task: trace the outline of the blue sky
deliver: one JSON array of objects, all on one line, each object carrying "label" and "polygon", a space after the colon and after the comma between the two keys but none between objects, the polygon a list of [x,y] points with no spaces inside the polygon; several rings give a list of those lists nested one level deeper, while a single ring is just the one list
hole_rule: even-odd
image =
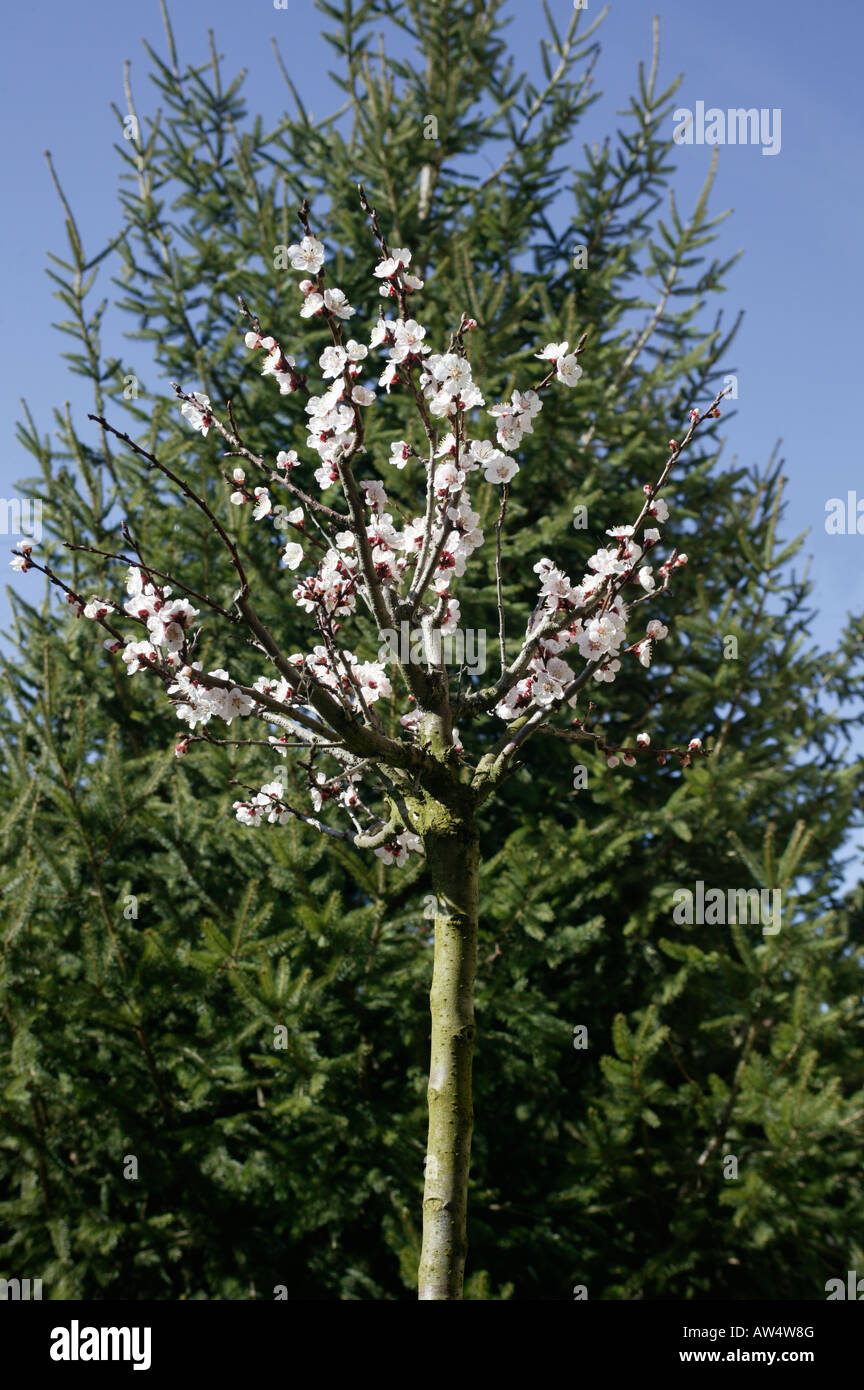
[{"label": "blue sky", "polygon": [[[790,481],[787,532],[812,528],[805,550],[812,555],[823,641],[831,642],[848,610],[864,609],[864,536],[825,534],[825,504],[857,486],[864,500],[857,413],[862,370],[860,232],[862,206],[860,68],[864,23],[858,6],[815,7],[796,0],[728,0],[722,7],[704,0],[613,0],[599,34],[603,47],[597,82],[606,94],[585,119],[579,142],[603,137],[634,89],[637,62],[650,56],[652,14],[661,22],[661,79],[685,73],[679,106],[781,108],[782,148],[771,158],[753,146],[722,146],[712,207],[736,211],[722,226],[719,255],[743,248],[744,256],[729,277],[728,314],[743,308],[746,315],[730,365],[740,380],[736,416],[729,423],[725,462],[764,463],[780,438]],[[89,406],[81,381],[69,376],[59,356],[67,344],[49,325],[63,314],[45,274],[46,251],[64,254],[63,218],[42,153],[48,148],[91,251],[117,223],[117,123],[109,103],[123,107],[122,64],[129,57],[138,110],[153,112],[142,37],[165,52],[158,0],[128,6],[101,0],[72,5],[49,1],[7,11],[2,61],[3,183],[8,195],[2,229],[4,331],[0,336],[3,447],[0,453],[0,497],[16,497],[15,480],[33,471],[31,459],[14,440],[19,397],[26,397],[43,432],[51,427],[50,408],[68,398],[80,420]],[[289,0],[289,10],[276,10],[271,0],[174,0],[171,10],[181,62],[204,60],[209,27],[230,71],[248,68],[247,101],[269,120],[281,113],[286,94],[269,42],[274,34],[306,105],[318,115],[335,104],[325,72],[333,56],[321,38],[321,17],[312,0]],[[540,0],[514,0],[511,39],[536,68],[537,38],[545,31]],[[692,202],[709,166],[708,146],[681,147],[675,188],[682,210]],[[550,0],[553,11],[567,24],[572,0]],[[29,583],[3,565],[5,576],[17,586]],[[599,0],[587,0],[587,17],[599,14]],[[14,538],[1,536],[0,552],[12,546]],[[123,340],[104,345],[123,354]],[[0,623],[9,614],[2,597]]]}]

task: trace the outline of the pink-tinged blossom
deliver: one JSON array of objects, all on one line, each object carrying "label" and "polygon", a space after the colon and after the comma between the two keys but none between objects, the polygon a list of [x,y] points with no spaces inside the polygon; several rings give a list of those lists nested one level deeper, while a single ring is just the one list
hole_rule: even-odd
[{"label": "pink-tinged blossom", "polygon": [[519,447],[524,434],[534,433],[532,421],[542,407],[542,402],[537,392],[529,391],[524,393],[514,390],[510,402],[497,405],[488,409],[487,413],[497,418],[497,439],[501,448],[509,452]]},{"label": "pink-tinged blossom", "polygon": [[444,390],[432,392],[428,397],[428,407],[429,413],[437,418],[447,418],[456,413],[457,407],[455,399],[450,393]]},{"label": "pink-tinged blossom", "polygon": [[383,664],[376,662],[366,662],[353,665],[353,675],[360,687],[363,697],[367,704],[375,703],[378,699],[389,697],[392,693],[392,687]]},{"label": "pink-tinged blossom", "polygon": [[502,453],[496,451],[497,456],[491,458],[484,469],[484,477],[488,483],[499,484],[509,483],[519,470],[518,462]]},{"label": "pink-tinged blossom", "polygon": [[348,777],[345,784],[338,797],[339,804],[347,808],[353,808],[359,805],[359,800],[352,777]]},{"label": "pink-tinged blossom", "polygon": [[181,405],[181,414],[192,426],[194,430],[200,431],[205,438],[211,425],[210,404],[210,398],[205,393],[193,392],[192,400],[186,401]]},{"label": "pink-tinged blossom", "polygon": [[341,375],[349,356],[345,349],[340,346],[331,345],[324,350],[319,358],[319,362],[324,378],[334,378]]},{"label": "pink-tinged blossom", "polygon": [[366,480],[361,482],[360,486],[366,494],[366,504],[375,511],[380,513],[384,511],[387,505],[387,497],[383,482],[376,480]]},{"label": "pink-tinged blossom", "polygon": [[83,616],[92,620],[97,620],[107,615],[112,610],[113,605],[104,600],[93,597],[83,608]]},{"label": "pink-tinged blossom", "polygon": [[452,460],[437,466],[434,473],[433,487],[437,496],[458,492],[464,484],[465,476]]},{"label": "pink-tinged blossom", "polygon": [[[177,717],[194,729],[197,724],[205,725],[215,715],[230,724],[234,718],[248,716],[254,708],[254,701],[238,688],[225,689],[221,687],[208,688],[199,679],[202,664],[196,663],[191,667],[187,665],[178,672],[175,682],[168,688],[168,694],[183,697],[175,706]],[[226,681],[230,680],[227,670],[217,669],[208,674]]]},{"label": "pink-tinged blossom", "polygon": [[523,426],[522,417],[508,412],[499,414],[496,432],[498,441],[502,449],[511,452],[517,449],[521,445],[523,434]]},{"label": "pink-tinged blossom", "polygon": [[495,708],[495,713],[504,720],[510,721],[518,717],[531,702],[534,679],[533,675],[518,682]]},{"label": "pink-tinged blossom", "polygon": [[329,311],[340,319],[348,319],[357,312],[349,303],[342,289],[335,288],[324,290],[324,304]]},{"label": "pink-tinged blossom", "polygon": [[283,551],[282,558],[284,565],[291,570],[297,569],[304,557],[303,549],[297,542],[287,542]]},{"label": "pink-tinged blossom", "polygon": [[534,354],[536,358],[543,360],[547,360],[553,363],[566,355],[569,345],[568,340],[560,343],[548,343],[541,352]]},{"label": "pink-tinged blossom", "polygon": [[153,643],[157,646],[172,652],[179,651],[183,645],[189,625],[199,612],[186,599],[176,599],[164,604],[146,621]]},{"label": "pink-tinged blossom", "polygon": [[[158,611],[164,601],[172,593],[170,588],[164,587],[160,596],[151,584],[127,580],[127,589],[131,595],[124,605],[125,611],[131,616],[147,620]],[[140,573],[135,569],[136,580]],[[130,566],[129,574],[133,573]]]},{"label": "pink-tinged blossom", "polygon": [[[133,596],[138,595],[143,593],[145,589],[145,581],[141,569],[136,566],[131,566],[127,569],[126,578],[126,590],[129,595]],[[147,590],[152,592],[152,586],[146,585]],[[166,593],[170,593],[170,590],[165,590]]]},{"label": "pink-tinged blossom", "polygon": [[262,786],[260,792],[255,794],[252,800],[253,807],[260,809],[261,813],[267,812],[267,821],[272,824],[286,824],[291,818],[291,813],[284,803],[285,788],[280,781],[274,781]]},{"label": "pink-tinged blossom", "polygon": [[158,661],[155,647],[148,641],[135,641],[127,643],[122,653],[122,659],[127,667],[127,674],[131,675]]},{"label": "pink-tinged blossom", "polygon": [[578,592],[574,589],[568,576],[553,565],[551,561],[547,561],[548,568],[538,571],[541,575],[540,593],[550,602],[553,612],[559,603],[572,604],[578,601],[579,597]]},{"label": "pink-tinged blossom", "polygon": [[468,447],[468,457],[463,459],[463,467],[470,470],[481,467],[499,456],[500,452],[489,440],[471,441]]},{"label": "pink-tinged blossom", "polygon": [[399,376],[397,364],[391,361],[386,366],[379,380],[378,384],[385,387],[388,395],[393,385],[399,380]]},{"label": "pink-tinged blossom", "polygon": [[288,247],[288,255],[293,269],[315,275],[320,271],[323,266],[325,257],[325,249],[323,244],[312,236],[304,236],[301,242]]},{"label": "pink-tinged blossom", "polygon": [[512,403],[518,411],[532,419],[542,411],[542,399],[535,391],[531,390],[521,393],[515,389],[512,394]]},{"label": "pink-tinged blossom", "polygon": [[403,535],[403,544],[406,552],[419,551],[422,545],[424,530],[424,523],[422,519],[415,519],[404,528]]},{"label": "pink-tinged blossom", "polygon": [[429,350],[422,344],[427,330],[413,319],[405,320],[399,319],[395,325],[394,336],[395,341],[390,355],[393,362],[400,363],[413,356],[420,355]]},{"label": "pink-tinged blossom", "polygon": [[268,489],[264,487],[257,487],[253,490],[256,501],[252,514],[255,520],[262,519],[272,511],[272,503]]},{"label": "pink-tinged blossom", "polygon": [[338,482],[338,471],[333,465],[328,463],[323,465],[314,471],[314,476],[318,484],[322,491]]},{"label": "pink-tinged blossom", "polygon": [[644,590],[651,592],[655,587],[655,581],[650,566],[642,566],[638,572],[638,581]]},{"label": "pink-tinged blossom", "polygon": [[599,683],[612,683],[621,668],[621,664],[619,660],[615,659],[594,671],[594,679]]},{"label": "pink-tinged blossom", "polygon": [[261,370],[261,376],[273,374],[290,376],[290,369],[296,365],[292,357],[284,357],[280,345],[276,342],[268,355]]},{"label": "pink-tinged blossom", "polygon": [[616,655],[625,635],[625,626],[622,618],[613,607],[600,616],[593,617],[583,624],[577,640],[580,653],[585,660],[592,661],[609,654]]},{"label": "pink-tinged blossom", "polygon": [[485,405],[485,398],[480,391],[476,384],[472,382],[468,387],[460,391],[459,400],[461,406],[463,410],[469,410],[480,407]]},{"label": "pink-tinged blossom", "polygon": [[547,706],[562,698],[568,685],[574,678],[574,672],[565,662],[555,656],[544,664],[538,663],[539,667],[537,671],[533,689],[533,697],[540,706]]},{"label": "pink-tinged blossom", "polygon": [[300,310],[300,316],[304,318],[309,318],[319,314],[323,311],[325,302],[324,298],[320,293],[312,292],[306,295],[304,303]]},{"label": "pink-tinged blossom", "polygon": [[[280,703],[287,703],[294,694],[294,689],[283,676],[277,682],[264,676],[256,678],[252,688],[263,694],[267,694]],[[284,748],[278,748],[281,740],[270,736],[268,742],[273,743],[284,756],[286,756]]]},{"label": "pink-tinged blossom", "polygon": [[393,333],[395,325],[392,321],[381,317],[378,321],[370,337],[370,347],[373,348],[384,346],[393,341]]},{"label": "pink-tinged blossom", "polygon": [[408,248],[392,248],[390,257],[383,260],[374,269],[375,276],[379,278],[390,278],[401,269],[407,268],[411,261],[412,253]]},{"label": "pink-tinged blossom", "polygon": [[328,785],[328,780],[325,774],[320,772],[315,775],[314,782],[310,783],[309,794],[313,809],[317,814],[321,811],[325,802],[335,796],[335,788]]},{"label": "pink-tinged blossom", "polygon": [[404,468],[411,454],[411,447],[402,440],[390,443],[391,456],[388,462],[400,470]]},{"label": "pink-tinged blossom", "polygon": [[470,364],[456,353],[449,352],[444,354],[435,354],[428,357],[421,379],[421,384],[438,383],[440,388],[454,396],[471,384],[471,375]]},{"label": "pink-tinged blossom", "polygon": [[624,573],[629,567],[626,560],[619,559],[617,549],[600,549],[588,559],[588,567],[596,572],[599,579]]},{"label": "pink-tinged blossom", "polygon": [[422,843],[417,835],[409,831],[405,831],[394,838],[394,840],[375,850],[375,854],[387,865],[403,866],[407,860],[409,851],[422,853]]},{"label": "pink-tinged blossom", "polygon": [[574,354],[562,358],[557,362],[556,375],[558,381],[570,388],[575,387],[583,374],[583,369]]},{"label": "pink-tinged blossom", "polygon": [[446,636],[451,635],[457,631],[460,619],[460,603],[457,599],[450,598],[446,604],[440,626],[440,631],[442,636]]}]

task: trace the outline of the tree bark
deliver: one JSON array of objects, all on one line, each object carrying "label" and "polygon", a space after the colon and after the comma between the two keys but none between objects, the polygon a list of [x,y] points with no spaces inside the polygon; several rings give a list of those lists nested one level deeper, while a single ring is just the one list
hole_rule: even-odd
[{"label": "tree bark", "polygon": [[431,1023],[431,1052],[428,1097],[429,1121],[423,1208],[423,1239],[418,1278],[419,1300],[461,1300],[467,1247],[467,1206],[471,1140],[473,1127],[472,1064],[475,1037],[474,992],[477,958],[479,843],[473,816],[459,816],[441,806],[422,836],[436,899],[433,976],[430,997]]}]

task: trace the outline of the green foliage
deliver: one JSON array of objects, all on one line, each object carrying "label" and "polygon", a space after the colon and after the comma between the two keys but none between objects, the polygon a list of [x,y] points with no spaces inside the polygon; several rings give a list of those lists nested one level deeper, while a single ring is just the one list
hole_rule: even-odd
[{"label": "green foliage", "polygon": [[[842,895],[842,856],[860,812],[861,765],[847,746],[861,719],[861,623],[852,623],[836,652],[815,646],[808,583],[791,568],[799,543],[782,538],[783,466],[719,468],[719,424],[669,484],[670,532],[692,560],[651,611],[671,628],[655,663],[598,692],[593,728],[620,742],[647,728],[658,747],[700,735],[714,754],[691,768],[608,769],[587,744],[540,736],[484,821],[469,1299],[567,1299],[577,1281],[595,1298],[823,1298],[825,1280],[861,1266],[862,889]],[[120,674],[86,627],[30,591],[18,598],[0,736],[6,794],[2,819],[3,948],[0,974],[0,1273],[42,1278],[48,1298],[260,1298],[411,1299],[419,1250],[431,956],[422,866],[395,871],[298,823],[250,833],[232,819],[233,783],[259,780],[270,755],[225,745],[174,758],[177,721],[148,685]],[[594,94],[598,33],[549,27],[541,86],[533,86],[507,48],[502,0],[337,0],[323,4],[343,108],[314,122],[284,69],[295,110],[270,131],[248,113],[240,79],[224,80],[215,53],[193,67],[150,52],[158,112],[146,118],[126,81],[139,141],[118,140],[122,216],[97,254],[85,251],[67,202],[68,253],[52,259],[72,371],[93,384],[93,408],[184,475],[217,511],[225,506],[218,441],[189,436],[166,382],[228,400],[260,453],[285,448],[303,413],[290,401],[281,415],[241,346],[238,292],[304,365],[316,348],[315,326],[297,318],[293,277],[274,267],[274,248],[294,240],[302,195],[360,312],[371,310],[369,233],[354,190],[362,179],[393,242],[414,248],[429,338],[446,341],[464,307],[479,320],[471,351],[476,377],[501,399],[540,344],[590,333],[584,380],[544,408],[507,511],[503,571],[507,637],[515,642],[533,605],[533,563],[547,553],[578,574],[608,527],[631,514],[674,426],[722,385],[733,331],[713,308],[731,265],[712,256],[711,180],[686,218],[670,195],[673,85],[662,91],[656,52],[619,130],[572,169],[573,137]],[[114,592],[123,568],[61,540],[118,553],[121,516],[144,551],[225,605],[232,595],[209,532],[106,433],[57,409],[50,435],[26,412],[20,435],[36,462],[50,562],[78,591]],[[673,923],[673,893],[700,880],[709,886],[782,890],[782,932]],[[305,632],[271,548],[231,517],[265,619],[299,647]],[[495,631],[494,573],[487,558],[464,602],[464,625]],[[132,345],[120,355],[94,293],[108,272]],[[372,455],[409,417],[395,396],[368,433]],[[201,659],[245,664],[249,651],[231,634]],[[475,501],[487,532],[497,519],[494,493],[480,488]],[[571,762],[587,765],[588,790],[571,793]],[[399,473],[391,495],[409,508],[414,484]],[[575,504],[588,506],[588,530],[573,529]],[[587,247],[588,268],[574,269],[573,246]],[[123,396],[131,372],[142,395]]]}]

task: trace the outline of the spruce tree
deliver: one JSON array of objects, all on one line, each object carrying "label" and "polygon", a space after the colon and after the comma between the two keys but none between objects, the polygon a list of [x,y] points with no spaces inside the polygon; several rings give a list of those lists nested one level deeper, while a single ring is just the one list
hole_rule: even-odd
[{"label": "spruce tree", "polygon": [[[589,788],[562,800],[574,748],[538,735],[496,815],[479,819],[480,968],[468,1297],[570,1297],[573,1284],[598,1297],[821,1296],[825,1280],[854,1266],[862,1200],[853,1157],[861,1120],[860,895],[842,901],[839,864],[861,777],[843,742],[860,718],[859,627],[831,654],[813,646],[807,584],[789,568],[796,546],[781,542],[782,468],[719,470],[719,427],[672,474],[666,494],[678,533],[692,529],[691,565],[677,577],[661,662],[597,702],[593,729],[605,743],[629,745],[646,726],[660,746],[698,727],[711,756],[694,767],[606,772],[603,756],[579,745]],[[248,781],[248,765],[231,745],[176,760],[176,722],[126,678],[111,676],[80,621],[16,598],[19,635],[3,732],[8,795],[3,874],[11,910],[3,961],[6,1166],[5,1261],[42,1271],[52,1297],[111,1292],[140,1297],[407,1297],[417,1270],[424,1136],[425,1014],[431,951],[420,865],[391,870],[293,820],[260,838],[231,823],[232,780]],[[294,273],[274,266],[273,248],[293,241],[295,207],[308,195],[343,281],[369,230],[354,188],[362,180],[395,244],[414,246],[430,339],[442,340],[462,303],[478,321],[471,358],[478,378],[506,400],[528,352],[588,332],[591,364],[575,393],[547,402],[531,441],[531,486],[509,496],[501,573],[507,632],[523,632],[534,595],[524,580],[545,553],[581,574],[609,519],[635,515],[656,441],[724,383],[732,334],[705,313],[729,266],[706,260],[709,185],[688,219],[659,202],[670,177],[671,88],[659,91],[657,58],[640,78],[628,125],[571,174],[563,155],[587,103],[597,40],[553,35],[548,88],[537,92],[507,69],[500,6],[413,4],[325,5],[351,117],[313,124],[301,106],[272,133],[248,121],[239,83],[223,84],[216,55],[194,70],[153,54],[153,75],[168,115],[150,123],[126,95],[140,134],[116,146],[125,169],[122,223],[100,254],[86,256],[69,207],[69,257],[55,270],[77,342],[70,366],[94,382],[94,415],[116,419],[218,510],[224,489],[204,444],[194,453],[165,383],[188,379],[254,425],[262,454],[285,447],[266,381],[250,376],[238,334],[237,294],[267,323],[291,322],[291,351],[308,356],[313,342],[290,310]],[[217,580],[215,539],[110,434],[57,412],[63,451],[23,422],[48,507],[49,565],[77,592],[106,592],[109,570],[97,553],[61,550],[61,538],[119,553],[118,507],[133,541],[204,594]],[[696,883],[782,888],[788,906],[778,939],[672,922],[673,893]],[[119,257],[119,304],[154,355],[151,389],[125,399],[135,358],[104,356],[92,280]],[[257,593],[268,594],[288,645],[303,640],[280,574],[245,520],[237,533]],[[369,34],[385,17],[420,41],[421,60],[378,58]],[[496,630],[497,589],[493,562],[471,592],[476,626]],[[490,143],[496,174],[479,183],[467,166]],[[572,195],[568,219],[546,210],[563,178]],[[246,653],[220,644],[227,666]]]}]

